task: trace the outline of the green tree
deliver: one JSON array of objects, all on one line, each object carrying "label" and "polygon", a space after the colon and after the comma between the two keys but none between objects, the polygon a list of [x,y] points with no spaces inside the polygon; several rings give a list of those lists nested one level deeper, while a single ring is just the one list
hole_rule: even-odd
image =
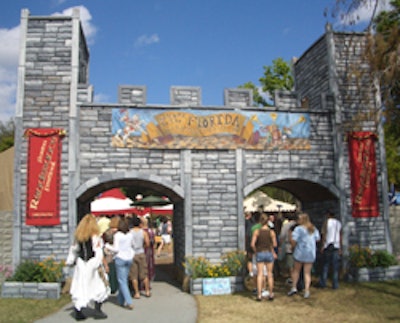
[{"label": "green tree", "polygon": [[400,121],[400,60],[399,56],[400,48],[400,0],[391,0],[392,10],[379,13],[372,23],[376,33],[370,35],[369,44],[367,55],[374,74],[379,79],[383,105],[384,105],[384,123],[385,136],[386,160],[388,171],[388,180],[396,186],[400,186],[400,129],[399,125]]},{"label": "green tree", "polygon": [[8,120],[10,121],[4,122],[0,121],[0,152],[4,151],[13,146],[14,144],[14,123],[12,119]]},{"label": "green tree", "polygon": [[276,89],[277,90],[293,90],[294,80],[290,64],[281,58],[276,58],[278,59],[273,60],[273,66],[264,66],[264,77],[261,77],[259,80],[262,85],[262,90],[267,93],[272,97]]},{"label": "green tree", "polygon": [[[264,66],[264,76],[259,79],[260,85],[261,90],[268,95],[269,99],[273,103],[274,92],[277,90],[293,90],[294,80],[291,67],[289,63],[285,61],[281,58],[278,58],[272,61],[272,66]],[[261,94],[258,87],[252,82],[248,82],[238,87],[253,90],[253,99],[254,103],[258,106],[271,106],[272,104],[264,97]]]},{"label": "green tree", "polygon": [[272,105],[267,102],[267,101],[260,93],[257,86],[253,83],[252,82],[248,82],[244,84],[239,86],[239,88],[250,89],[253,91],[253,101],[255,106],[268,106]]}]

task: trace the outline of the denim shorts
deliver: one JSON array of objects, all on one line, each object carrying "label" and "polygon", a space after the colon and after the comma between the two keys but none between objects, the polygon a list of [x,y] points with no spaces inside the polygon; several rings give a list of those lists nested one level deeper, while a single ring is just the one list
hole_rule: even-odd
[{"label": "denim shorts", "polygon": [[264,251],[262,252],[257,252],[256,255],[256,261],[257,263],[262,262],[273,262],[274,260],[274,258],[272,252]]}]

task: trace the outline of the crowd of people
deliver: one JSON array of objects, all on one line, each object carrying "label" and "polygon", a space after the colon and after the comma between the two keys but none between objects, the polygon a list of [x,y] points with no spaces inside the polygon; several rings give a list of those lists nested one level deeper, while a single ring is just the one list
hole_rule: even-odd
[{"label": "crowd of people", "polygon": [[[286,278],[286,282],[290,287],[287,296],[293,296],[304,290],[303,297],[307,299],[310,295],[310,289],[313,268],[320,267],[319,274],[319,280],[315,287],[320,288],[327,288],[328,273],[332,271],[332,289],[337,289],[339,285],[340,260],[342,245],[342,230],[341,223],[332,211],[328,210],[320,232],[312,222],[307,213],[287,213],[279,217],[275,214],[267,214],[263,212],[245,212],[246,249],[247,253],[247,270],[256,287],[253,291],[256,295],[256,300],[260,301],[263,299],[274,300],[274,276],[279,275]],[[317,256],[322,263],[316,264]]]},{"label": "crowd of people", "polygon": [[[164,247],[171,248],[172,222],[166,217],[158,218],[154,230],[148,218],[129,215],[97,218],[91,214],[86,214],[76,227],[74,244],[70,248],[66,264],[74,267],[70,291],[74,307],[76,321],[87,318],[82,311],[91,302],[95,303],[94,319],[105,319],[108,315],[102,311],[101,307],[110,294],[116,294],[119,305],[130,310],[134,309],[133,300],[143,297],[151,297],[151,282],[155,277],[155,253],[159,256]],[[292,297],[304,289],[303,298],[310,298],[311,273],[319,251],[322,261],[319,283],[315,287],[322,288],[327,287],[328,273],[332,270],[332,289],[339,288],[339,273],[342,242],[342,228],[340,222],[331,211],[328,211],[320,232],[312,222],[306,213],[288,213],[283,218],[260,212],[245,212],[246,235],[247,269],[253,280],[257,302],[263,299],[274,300],[274,276],[279,275],[286,276],[290,289],[287,295]],[[157,234],[161,238],[158,246],[156,242]]]},{"label": "crowd of people", "polygon": [[[143,296],[151,298],[151,282],[155,277],[155,262],[154,257],[155,249],[159,254],[165,245],[169,247],[171,243],[171,237],[167,239],[166,235],[171,236],[172,226],[171,222],[163,216],[156,228],[149,224],[149,218],[144,216],[140,217],[133,215],[96,218],[93,214],[87,214],[81,220],[76,228],[74,242],[69,251],[66,264],[74,267],[70,290],[72,301],[74,305],[75,319],[78,321],[86,319],[86,314],[81,310],[94,301],[95,307],[93,315],[95,319],[106,319],[108,315],[101,310],[102,305],[111,294],[116,294],[119,305],[129,310],[134,310],[133,299],[139,299]],[[164,243],[160,246],[156,246],[155,239],[156,235],[163,237]]]}]

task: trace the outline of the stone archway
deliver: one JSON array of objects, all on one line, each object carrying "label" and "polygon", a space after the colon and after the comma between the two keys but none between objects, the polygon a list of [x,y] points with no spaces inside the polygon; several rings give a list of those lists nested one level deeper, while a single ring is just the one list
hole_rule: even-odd
[{"label": "stone archway", "polygon": [[263,186],[269,186],[281,189],[290,193],[300,201],[301,205],[301,210],[309,214],[313,222],[314,222],[319,228],[322,224],[326,209],[330,209],[341,216],[342,214],[340,207],[339,191],[338,188],[331,184],[326,183],[322,178],[305,173],[303,173],[300,177],[299,174],[282,173],[283,174],[272,174],[258,179],[249,184],[244,187],[244,196],[246,196],[255,190]]},{"label": "stone archway", "polygon": [[90,211],[90,202],[100,193],[106,190],[116,187],[126,187],[133,186],[140,187],[144,189],[151,189],[159,195],[167,196],[174,205],[173,220],[174,243],[173,256],[173,265],[177,270],[178,273],[182,271],[181,265],[184,261],[185,256],[184,251],[186,249],[181,247],[185,245],[187,239],[185,235],[185,221],[183,191],[180,187],[168,182],[157,176],[152,176],[144,175],[139,172],[132,171],[113,173],[111,177],[108,174],[93,178],[80,186],[76,191],[76,199],[77,207],[75,224],[82,216]]}]

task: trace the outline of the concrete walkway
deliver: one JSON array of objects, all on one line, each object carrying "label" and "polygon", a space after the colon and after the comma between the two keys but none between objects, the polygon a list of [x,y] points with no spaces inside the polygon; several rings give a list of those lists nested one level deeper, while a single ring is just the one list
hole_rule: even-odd
[{"label": "concrete walkway", "polygon": [[[195,323],[197,320],[197,309],[196,302],[193,296],[187,293],[183,292],[177,282],[172,279],[167,270],[164,270],[162,265],[157,267],[156,278],[152,285],[152,295],[149,299],[143,296],[139,299],[134,299],[134,310],[128,310],[118,305],[116,296],[111,296],[104,304],[102,309],[109,317],[104,320],[95,320],[90,316],[93,312],[93,305],[83,311],[89,317],[82,322],[116,322],[120,323],[143,322],[172,323]],[[37,323],[55,323],[74,322],[73,307],[72,302],[56,313],[35,322]]]}]

